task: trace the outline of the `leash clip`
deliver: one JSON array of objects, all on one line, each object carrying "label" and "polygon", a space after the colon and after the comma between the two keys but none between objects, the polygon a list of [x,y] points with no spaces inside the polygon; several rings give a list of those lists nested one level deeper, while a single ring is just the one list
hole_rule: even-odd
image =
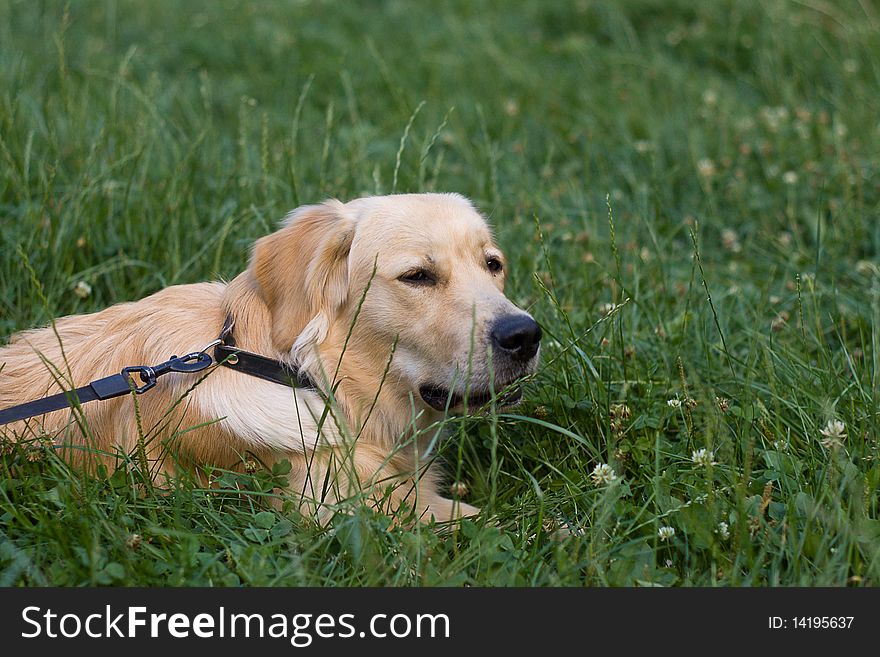
[{"label": "leash clip", "polygon": [[154,387],[156,383],[156,374],[154,368],[147,366],[131,366],[123,368],[122,373],[125,376],[129,376],[134,373],[138,373],[143,384],[140,386],[135,385],[133,391],[137,394],[141,394]]},{"label": "leash clip", "polygon": [[198,352],[193,352],[181,357],[173,356],[170,360],[163,364],[169,366],[169,371],[184,373],[189,373],[201,371],[211,365],[212,361],[212,357],[203,350]]},{"label": "leash clip", "polygon": [[131,375],[135,373],[139,375],[142,385],[134,388],[135,394],[141,394],[154,387],[158,377],[169,372],[190,373],[201,371],[211,365],[212,357],[203,351],[201,352],[194,352],[181,357],[173,356],[167,361],[155,366],[135,366],[127,367],[122,370],[122,375]]}]

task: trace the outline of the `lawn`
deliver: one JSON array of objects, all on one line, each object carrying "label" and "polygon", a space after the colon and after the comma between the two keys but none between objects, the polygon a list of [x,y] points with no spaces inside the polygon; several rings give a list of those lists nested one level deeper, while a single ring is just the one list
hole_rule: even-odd
[{"label": "lawn", "polygon": [[[768,1],[473,2],[42,2],[0,1],[0,339],[66,314],[90,312],[176,284],[231,277],[245,268],[250,244],[298,204],[390,192],[457,191],[471,198],[489,218],[510,261],[509,296],[539,320],[545,332],[541,367],[518,408],[451,420],[439,451],[456,492],[485,513],[455,530],[395,527],[388,518],[355,506],[325,526],[259,505],[264,496],[206,490],[184,477],[171,495],[142,486],[130,466],[91,477],[69,470],[47,447],[4,443],[0,463],[0,585],[425,585],[863,586],[880,584],[880,351],[880,10],[870,2]],[[230,488],[271,492],[284,464],[223,479]]]}]

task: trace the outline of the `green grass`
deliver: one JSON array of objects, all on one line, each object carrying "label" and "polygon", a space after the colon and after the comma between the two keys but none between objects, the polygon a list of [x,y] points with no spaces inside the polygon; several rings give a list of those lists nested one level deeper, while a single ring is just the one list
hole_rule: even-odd
[{"label": "green grass", "polygon": [[[389,528],[389,519],[360,509],[337,517],[329,528],[259,507],[259,497],[207,492],[185,480],[168,496],[140,487],[131,468],[92,478],[71,471],[40,445],[6,447],[0,462],[0,585],[872,585],[880,582],[877,325],[880,321],[880,10],[867,1],[730,1],[353,3],[73,2],[0,2],[0,337],[68,313],[89,312],[175,284],[232,276],[244,268],[250,244],[297,204],[395,191],[458,191],[474,199],[489,216],[511,261],[510,297],[531,311],[546,329],[542,368],[513,412],[454,421],[440,451],[452,479],[467,483],[466,499],[487,512],[453,532]],[[225,480],[246,490],[270,491],[277,475],[263,470]],[[819,431],[833,418],[846,423],[842,447],[825,447]],[[612,485],[595,485],[589,475],[604,462],[620,477]],[[703,448],[713,451],[715,465],[696,465],[691,454]],[[550,532],[562,522],[579,530],[560,540]],[[73,292],[81,280],[92,287],[85,299]]]}]

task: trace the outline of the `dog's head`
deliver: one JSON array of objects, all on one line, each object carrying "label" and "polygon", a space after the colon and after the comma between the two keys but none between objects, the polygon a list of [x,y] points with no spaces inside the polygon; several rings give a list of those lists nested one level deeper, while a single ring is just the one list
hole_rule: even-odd
[{"label": "dog's head", "polygon": [[[437,410],[457,408],[467,399],[471,407],[481,404],[519,378],[536,370],[541,330],[533,318],[508,300],[503,293],[507,264],[483,217],[461,196],[450,194],[415,194],[363,198],[345,204],[335,201],[301,208],[292,213],[281,230],[258,241],[251,268],[272,314],[273,341],[278,349],[291,350],[306,365],[323,350],[345,349],[344,359],[360,369],[382,375],[394,344],[395,352],[384,384]],[[520,392],[514,388],[501,399],[504,404],[516,401]]]}]

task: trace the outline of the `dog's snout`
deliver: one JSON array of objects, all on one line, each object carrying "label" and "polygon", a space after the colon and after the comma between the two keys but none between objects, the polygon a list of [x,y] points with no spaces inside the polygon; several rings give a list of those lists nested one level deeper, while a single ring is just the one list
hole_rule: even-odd
[{"label": "dog's snout", "polygon": [[542,334],[541,328],[531,316],[523,314],[503,316],[494,322],[490,335],[494,348],[519,361],[528,361],[537,353]]}]

